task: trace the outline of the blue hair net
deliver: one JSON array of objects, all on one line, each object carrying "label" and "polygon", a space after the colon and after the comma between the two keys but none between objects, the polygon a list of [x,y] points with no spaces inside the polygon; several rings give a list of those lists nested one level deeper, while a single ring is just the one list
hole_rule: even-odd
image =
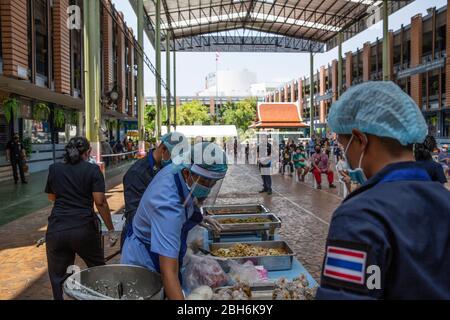
[{"label": "blue hair net", "polygon": [[221,147],[214,143],[206,142],[196,144],[190,148],[189,154],[182,154],[173,159],[173,165],[174,171],[186,168],[190,170],[193,174],[199,175],[208,179],[219,180],[224,178],[228,169],[226,154]]},{"label": "blue hair net", "polygon": [[182,143],[187,143],[186,137],[181,133],[177,132],[172,132],[166,134],[161,137],[160,141],[166,146],[171,154],[173,149],[177,144]]},{"label": "blue hair net", "polygon": [[332,105],[328,118],[328,124],[333,132],[340,134],[351,134],[353,129],[358,129],[363,132],[369,134],[382,137],[388,137],[399,141],[402,145],[406,145],[414,143],[422,143],[426,137],[428,129],[422,113],[412,98],[403,91],[397,85],[390,81],[370,81],[359,85],[353,86],[342,95],[339,100]]}]

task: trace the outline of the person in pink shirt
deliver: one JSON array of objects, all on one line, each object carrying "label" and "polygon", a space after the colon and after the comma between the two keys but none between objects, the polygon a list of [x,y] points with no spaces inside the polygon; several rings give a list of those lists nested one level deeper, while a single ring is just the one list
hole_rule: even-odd
[{"label": "person in pink shirt", "polygon": [[321,151],[321,148],[318,144],[315,148],[315,152],[312,156],[311,160],[311,164],[313,168],[312,172],[316,180],[317,184],[317,189],[321,189],[321,181],[322,183],[321,176],[322,174],[326,174],[330,188],[337,188],[333,183],[334,179],[334,175],[332,170],[330,168],[329,159],[327,155]]}]

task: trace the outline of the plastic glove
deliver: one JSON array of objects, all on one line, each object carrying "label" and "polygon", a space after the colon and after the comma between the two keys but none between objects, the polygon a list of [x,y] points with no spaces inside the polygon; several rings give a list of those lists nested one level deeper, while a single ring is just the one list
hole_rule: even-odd
[{"label": "plastic glove", "polygon": [[221,232],[222,228],[217,220],[209,217],[204,217],[202,222],[201,225],[211,231]]},{"label": "plastic glove", "polygon": [[114,231],[109,231],[107,235],[109,240],[109,247],[113,247],[117,242],[119,238],[119,235]]}]

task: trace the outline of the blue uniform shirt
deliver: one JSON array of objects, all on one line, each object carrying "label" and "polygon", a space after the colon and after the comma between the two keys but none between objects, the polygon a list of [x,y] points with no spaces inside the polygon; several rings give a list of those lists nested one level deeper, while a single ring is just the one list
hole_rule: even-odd
[{"label": "blue uniform shirt", "polygon": [[147,248],[148,246],[153,253],[171,258],[178,259],[181,246],[181,233],[183,226],[186,222],[194,213],[194,207],[192,199],[189,196],[189,192],[180,171],[176,173],[180,177],[186,204],[181,203],[176,184],[174,174],[174,165],[170,164],[161,169],[157,175],[157,178],[152,180],[144,194],[140,203],[133,221],[133,235],[126,239],[122,252],[121,263],[144,266],[152,270],[158,269],[154,266]]},{"label": "blue uniform shirt", "polygon": [[[450,192],[440,183],[432,181],[420,165],[414,162],[404,162],[387,166],[344,200],[343,204],[335,211],[330,226],[320,286],[316,299],[450,299]],[[399,179],[388,179],[394,172],[398,176],[399,170],[422,173],[415,177]],[[368,266],[379,266],[381,287],[369,289],[367,283],[376,284],[372,275],[376,273]],[[422,180],[424,173],[427,181]]]}]

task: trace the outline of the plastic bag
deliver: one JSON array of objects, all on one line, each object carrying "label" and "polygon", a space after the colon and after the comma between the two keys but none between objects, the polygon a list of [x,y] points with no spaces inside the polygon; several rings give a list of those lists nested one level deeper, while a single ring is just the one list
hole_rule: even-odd
[{"label": "plastic bag", "polygon": [[188,248],[191,248],[195,253],[197,252],[199,247],[203,247],[205,235],[205,228],[204,228],[200,226],[196,226],[188,233],[187,242]]},{"label": "plastic bag", "polygon": [[187,258],[183,273],[183,282],[185,287],[189,292],[201,286],[207,286],[211,288],[216,288],[222,286],[228,285],[228,277],[219,264],[216,260],[210,257],[202,255],[194,255],[190,254]]},{"label": "plastic bag", "polygon": [[243,264],[240,264],[234,261],[230,260],[229,263],[230,268],[229,273],[230,279],[236,283],[239,282],[250,284],[258,283],[262,281],[261,272],[255,267],[251,261],[248,261]]}]

